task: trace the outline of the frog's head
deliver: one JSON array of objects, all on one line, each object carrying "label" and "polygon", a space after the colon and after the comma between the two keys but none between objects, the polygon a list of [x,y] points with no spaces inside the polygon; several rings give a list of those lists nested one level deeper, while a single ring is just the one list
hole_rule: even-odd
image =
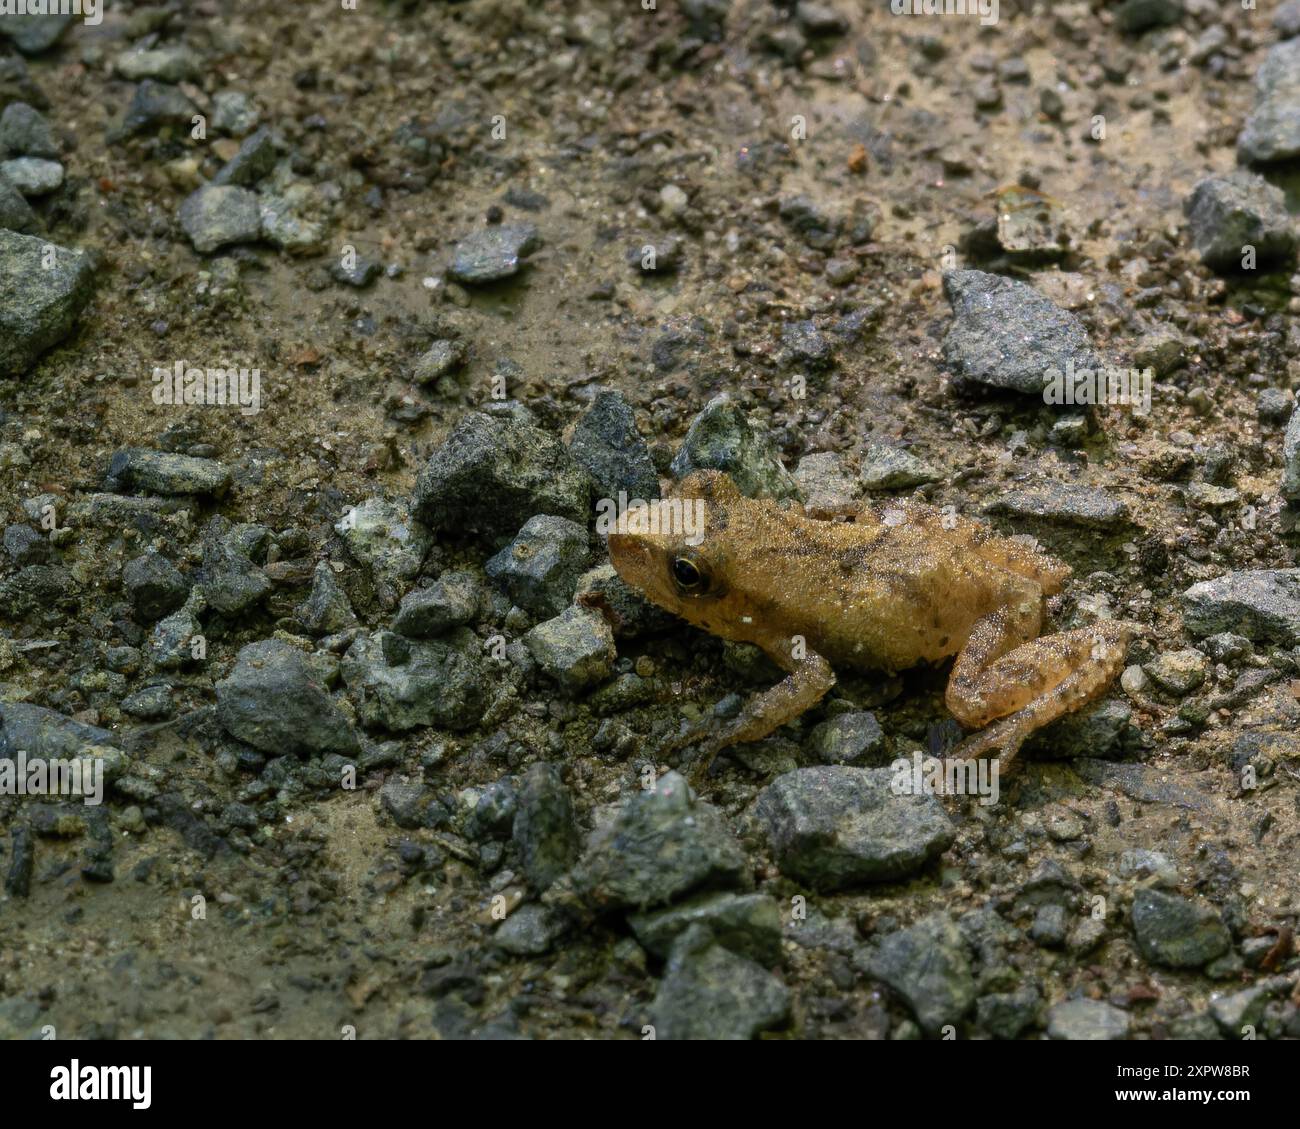
[{"label": "frog's head", "polygon": [[728,508],[741,496],[731,479],[719,471],[696,471],[681,481],[672,493],[637,510],[629,510],[607,537],[611,562],[622,579],[661,607],[702,627],[714,619],[719,599],[727,592],[725,556],[716,536],[710,536],[726,528]]}]

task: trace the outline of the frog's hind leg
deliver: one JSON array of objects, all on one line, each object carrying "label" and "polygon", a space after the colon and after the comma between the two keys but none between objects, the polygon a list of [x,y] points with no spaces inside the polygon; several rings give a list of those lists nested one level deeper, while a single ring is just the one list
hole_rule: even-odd
[{"label": "frog's hind leg", "polygon": [[1024,739],[1042,726],[1098,697],[1122,667],[1130,636],[1127,627],[1108,621],[1040,638],[1024,634],[1037,615],[1027,616],[1022,609],[1004,608],[978,622],[955,665],[946,694],[947,707],[966,726],[984,730],[965,739],[954,752],[960,757],[975,757],[1001,751],[1001,768],[1008,771]]}]

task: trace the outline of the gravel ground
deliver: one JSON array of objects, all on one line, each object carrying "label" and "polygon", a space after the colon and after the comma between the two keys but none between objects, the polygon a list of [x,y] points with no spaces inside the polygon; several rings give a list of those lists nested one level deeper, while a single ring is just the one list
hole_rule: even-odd
[{"label": "gravel ground", "polygon": [[[1300,276],[1296,271],[1300,143],[1300,3],[1002,1],[995,16],[895,14],[887,2],[483,0],[308,5],[107,2],[101,19],[0,16],[0,1010],[0,1036],[232,1038],[1299,1038],[1300,593],[1294,504],[1300,503]],[[1042,732],[997,797],[895,794],[893,764],[944,750],[961,734],[943,707],[944,669],[843,676],[823,704],[761,743],[729,750],[697,793],[654,750],[687,719],[730,714],[777,676],[761,653],[692,630],[644,603],[614,576],[595,522],[597,499],[649,496],[696,467],[726,468],[745,493],[818,502],[914,496],[1032,538],[1075,569],[1050,611],[1057,629],[1122,618],[1137,628],[1124,677],[1099,704]],[[103,774],[103,803],[3,786],[18,758],[82,758]],[[1133,403],[1090,404],[1069,376],[1118,372]]]}]

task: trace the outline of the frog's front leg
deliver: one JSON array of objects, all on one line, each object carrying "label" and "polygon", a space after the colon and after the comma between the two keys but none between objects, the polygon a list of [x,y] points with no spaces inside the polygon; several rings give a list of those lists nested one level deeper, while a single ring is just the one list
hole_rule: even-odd
[{"label": "frog's front leg", "polygon": [[660,755],[698,742],[702,746],[699,758],[691,776],[694,781],[701,780],[719,751],[731,745],[760,740],[815,705],[835,685],[835,675],[829,663],[818,654],[807,650],[799,660],[775,650],[768,650],[769,656],[790,672],[788,676],[769,690],[752,698],[735,718],[725,722],[707,721],[689,729],[658,749]]},{"label": "frog's front leg", "polygon": [[955,756],[975,757],[1001,751],[1001,770],[1009,770],[1023,741],[1035,730],[1099,697],[1123,665],[1130,637],[1129,629],[1118,623],[1103,620],[1091,626],[1020,642],[1030,619],[1005,608],[979,621],[956,662],[945,697],[949,709],[966,727],[983,729],[957,745]]}]

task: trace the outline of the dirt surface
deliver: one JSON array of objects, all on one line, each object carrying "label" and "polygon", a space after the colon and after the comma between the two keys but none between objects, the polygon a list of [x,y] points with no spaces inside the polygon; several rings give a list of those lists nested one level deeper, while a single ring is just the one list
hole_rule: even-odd
[{"label": "dirt surface", "polygon": [[[368,497],[409,505],[421,470],[467,412],[517,401],[543,431],[567,441],[601,389],[621,392],[663,480],[693,418],[724,393],[773,439],[787,468],[829,452],[852,483],[881,443],[921,459],[931,481],[895,490],[1029,536],[1075,568],[1052,619],[1065,628],[1112,616],[1137,625],[1125,689],[1114,685],[1099,724],[1070,718],[1043,736],[993,805],[945,795],[953,844],[907,877],[819,892],[783,873],[752,817],[756,796],[783,772],[820,762],[810,733],[826,720],[872,711],[883,734],[856,766],[941,750],[959,734],[942,703],[947,670],[844,675],[826,702],[761,744],[724,755],[700,793],[743,847],[745,885],[780,907],[780,955],[762,973],[785,988],[784,1005],[740,1033],[792,1038],[1080,1037],[1095,1020],[1116,1038],[1300,1037],[1300,966],[1290,944],[1300,906],[1300,647],[1283,633],[1214,644],[1183,626],[1186,589],[1235,571],[1292,568],[1296,544],[1280,485],[1290,392],[1300,383],[1300,277],[1283,268],[1221,277],[1200,262],[1183,209],[1199,180],[1233,169],[1258,67],[1278,39],[1272,9],[1185,2],[1172,25],[1122,32],[1110,5],[1002,3],[996,25],[830,0],[838,27],[765,0],[686,4],[497,0],[401,4],[109,3],[98,28],[75,22],[56,45],[25,60],[66,169],[62,187],[33,201],[45,240],[99,253],[95,291],[64,341],[0,387],[0,492],[7,521],[40,531],[50,555],[1,560],[0,704],[31,703],[110,731],[130,754],[129,782],[94,812],[0,795],[0,1031],[4,1036],[232,1038],[643,1038],[646,1025],[692,1031],[691,1007],[664,985],[695,974],[708,1005],[753,1013],[754,967],[685,971],[692,955],[649,952],[620,909],[574,909],[563,879],[548,892],[526,877],[518,825],[475,831],[471,815],[486,789],[543,761],[559,769],[579,840],[640,798],[657,741],[726,696],[765,690],[778,676],[747,653],[680,624],[619,639],[609,678],[638,677],[641,698],[565,689],[525,660],[488,668],[476,724],[365,733],[354,788],[322,756],[249,749],[217,719],[217,689],[245,645],[277,635],[311,652],[297,614],[325,560],[366,632],[390,625],[400,596],[456,568],[476,574],[508,539],[437,528],[419,573],[389,591],[334,527]],[[941,347],[953,319],[942,276],[953,267],[1007,274],[1078,316],[1098,354],[1127,368],[1157,363],[1150,410],[1065,408],[958,380]],[[123,588],[127,562],[156,549],[191,583],[205,575],[204,538],[214,516],[266,528],[252,562],[272,581],[264,598],[234,616],[203,614],[206,656],[167,670],[150,662],[151,621]],[[319,237],[296,254],[258,238],[199,255],[179,220],[182,202],[218,172],[252,130],[212,125],[222,91],[240,91],[274,137],[278,168],[251,192],[302,184]],[[218,460],[233,476],[224,494],[170,497],[146,513],[86,516],[117,451],[153,448]],[[119,76],[117,57],[140,43],[193,52],[181,87],[207,121],[205,138],[176,123],[114,136],[140,83]],[[1133,904],[1152,891],[1207,910],[1231,944],[1189,967],[1169,967],[1138,943]],[[154,403],[153,371],[177,364],[260,370],[261,410]],[[541,245],[511,279],[486,285],[455,281],[447,268],[467,235],[502,224],[536,224]],[[500,909],[547,905],[568,927],[534,953],[507,952],[496,940]],[[1050,215],[1049,249],[1008,255],[993,229],[1009,198]],[[540,620],[497,591],[469,628],[514,645]],[[1119,509],[1095,522],[1054,501],[1036,516],[1014,497],[1065,483]],[[907,990],[895,949],[909,939],[939,953],[940,983]],[[436,340],[458,342],[464,364],[422,384],[416,362]],[[1142,672],[1172,654],[1204,674],[1181,692]],[[157,684],[170,688],[162,717],[130,716],[123,699]],[[350,249],[383,269],[363,288],[333,277]],[[628,258],[676,242],[680,265],[647,273]],[[1289,394],[1281,417],[1259,412],[1266,388]],[[11,880],[24,849],[35,855],[27,890]],[[1074,999],[1108,1005],[1072,1027]],[[54,533],[40,523],[42,494],[59,514]],[[1265,174],[1290,194],[1295,176],[1283,166]],[[420,814],[394,817],[396,786]],[[587,567],[607,559],[592,531]],[[800,352],[803,322],[822,348]]]}]

